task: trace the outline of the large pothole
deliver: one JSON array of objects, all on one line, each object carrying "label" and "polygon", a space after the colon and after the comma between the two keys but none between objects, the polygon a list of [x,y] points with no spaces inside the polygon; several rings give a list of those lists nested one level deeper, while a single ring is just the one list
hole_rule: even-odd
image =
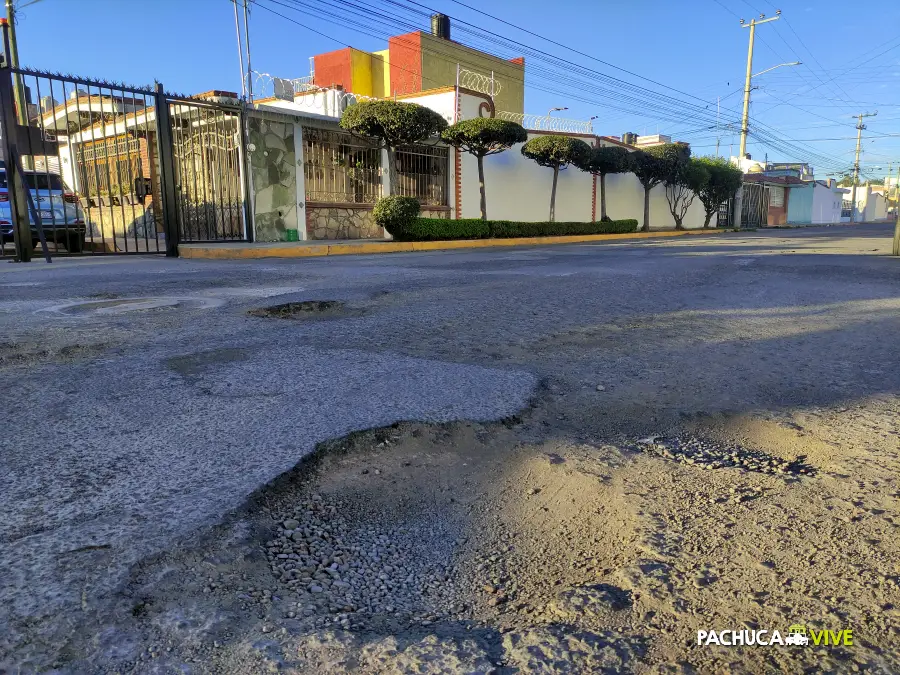
[{"label": "large pothole", "polygon": [[362,311],[358,309],[348,308],[344,302],[336,300],[308,300],[291,302],[265,307],[252,309],[247,312],[252,316],[265,318],[288,319],[316,319],[337,318],[360,315]]}]

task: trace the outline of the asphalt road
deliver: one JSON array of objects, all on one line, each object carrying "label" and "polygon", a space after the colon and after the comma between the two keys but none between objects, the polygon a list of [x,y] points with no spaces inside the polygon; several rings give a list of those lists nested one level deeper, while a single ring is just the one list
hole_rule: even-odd
[{"label": "asphalt road", "polygon": [[[100,601],[123,582],[131,565],[157,551],[170,548],[244,503],[250,493],[291,467],[322,440],[399,420],[498,419],[525,407],[542,381],[549,387],[607,385],[621,405],[648,405],[647,426],[686,412],[786,407],[896,394],[900,388],[896,335],[900,334],[900,260],[888,257],[892,227],[881,225],[775,231],[622,243],[291,260],[189,261],[156,257],[87,259],[0,265],[0,390],[3,396],[0,456],[0,633],[14,643],[22,621],[70,614]],[[302,300],[343,300],[346,313],[292,320],[252,317],[247,310]],[[691,411],[681,409],[678,391],[691,388]],[[611,405],[606,423],[615,429],[617,408]],[[567,349],[591,346],[573,361]],[[657,346],[642,355],[644,341]]]}]

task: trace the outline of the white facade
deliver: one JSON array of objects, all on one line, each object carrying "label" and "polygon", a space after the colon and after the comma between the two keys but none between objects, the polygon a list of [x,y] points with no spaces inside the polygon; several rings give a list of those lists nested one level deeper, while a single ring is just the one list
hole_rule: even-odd
[{"label": "white facade", "polygon": [[[868,222],[886,219],[888,217],[887,208],[887,203],[884,196],[874,191],[870,185],[866,185],[858,186],[856,190],[856,202],[855,209],[857,222]],[[846,197],[850,200],[850,194]]]},{"label": "white facade", "polygon": [[815,181],[813,189],[811,220],[812,224],[824,224],[837,223],[841,221],[841,217],[842,203],[845,196],[845,189],[829,187]]}]

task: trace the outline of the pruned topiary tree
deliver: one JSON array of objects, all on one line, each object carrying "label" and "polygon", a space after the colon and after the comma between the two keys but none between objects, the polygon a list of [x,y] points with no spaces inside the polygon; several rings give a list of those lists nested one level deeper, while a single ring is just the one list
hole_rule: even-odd
[{"label": "pruned topiary tree", "polygon": [[589,162],[580,168],[600,178],[600,205],[601,221],[608,220],[606,208],[606,178],[607,174],[626,173],[631,171],[631,158],[632,152],[622,147],[614,146],[601,146],[592,148]]},{"label": "pruned topiary tree", "polygon": [[558,176],[560,168],[572,164],[580,168],[586,165],[590,158],[591,150],[590,146],[583,141],[568,136],[550,135],[540,135],[526,142],[521,151],[524,156],[534,161],[541,166],[552,168],[553,172],[549,219],[550,223],[555,221],[555,204]]},{"label": "pruned topiary tree", "polygon": [[705,210],[705,217],[704,228],[709,228],[712,215],[718,211],[719,207],[734,195],[742,185],[743,175],[741,170],[724,158],[710,157],[701,157],[694,160],[700,165],[704,167],[709,177],[707,181],[698,194]]},{"label": "pruned topiary tree", "polygon": [[513,122],[492,118],[475,118],[461,121],[445,129],[441,134],[442,140],[449,145],[474,155],[477,160],[480,191],[480,211],[482,220],[486,220],[486,196],[483,160],[485,156],[496,154],[507,150],[517,143],[527,142],[527,133],[521,125]]},{"label": "pruned topiary tree", "polygon": [[396,149],[402,145],[416,143],[437,135],[447,127],[447,122],[441,115],[434,111],[418,104],[386,100],[360,101],[349,106],[344,110],[340,122],[341,127],[353,133],[361,135],[375,141],[387,151],[389,159],[388,166],[390,193],[395,193],[398,187]]},{"label": "pruned topiary tree", "polygon": [[705,167],[690,157],[685,164],[678,164],[673,172],[667,179],[665,183],[666,198],[668,203],[670,212],[675,222],[675,230],[684,230],[683,222],[688,210],[709,179],[709,174]]},{"label": "pruned topiary tree", "polygon": [[678,167],[686,163],[690,156],[690,148],[684,143],[670,143],[649,148],[645,150],[634,152],[632,158],[632,171],[640,181],[644,189],[644,209],[642,231],[649,231],[650,194],[652,189],[658,185],[667,181],[678,171]]}]

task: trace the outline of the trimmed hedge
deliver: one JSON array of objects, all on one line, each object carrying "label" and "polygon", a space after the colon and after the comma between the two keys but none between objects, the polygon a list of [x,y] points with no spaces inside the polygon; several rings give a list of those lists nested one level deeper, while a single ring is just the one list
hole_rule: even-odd
[{"label": "trimmed hedge", "polygon": [[480,219],[440,219],[419,217],[401,223],[395,221],[393,229],[389,226],[388,230],[397,241],[428,241],[470,239],[533,237],[626,233],[635,232],[639,223],[634,219],[597,222],[546,222],[484,221]]}]

